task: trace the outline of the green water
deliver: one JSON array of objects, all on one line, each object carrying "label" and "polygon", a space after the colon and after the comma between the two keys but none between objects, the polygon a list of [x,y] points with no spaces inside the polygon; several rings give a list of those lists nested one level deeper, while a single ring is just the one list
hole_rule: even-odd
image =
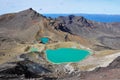
[{"label": "green water", "polygon": [[30,52],[38,52],[38,49],[34,47],[31,47],[30,50]]},{"label": "green water", "polygon": [[71,48],[59,48],[55,50],[51,50],[49,49],[45,51],[46,55],[46,56],[48,60],[49,61],[56,64],[63,63],[74,62],[78,62],[86,58],[90,53],[88,50],[84,50]]},{"label": "green water", "polygon": [[45,44],[49,42],[49,38],[45,37],[43,37],[39,39],[43,44]]}]

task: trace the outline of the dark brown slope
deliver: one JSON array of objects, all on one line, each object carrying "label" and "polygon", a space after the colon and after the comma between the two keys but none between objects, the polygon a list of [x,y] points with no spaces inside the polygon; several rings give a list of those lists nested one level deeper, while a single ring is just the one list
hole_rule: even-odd
[{"label": "dark brown slope", "polygon": [[82,74],[81,77],[82,79],[80,80],[120,80],[120,56],[116,58],[113,62],[109,64],[110,65],[104,68],[99,68],[93,71]]},{"label": "dark brown slope", "polygon": [[60,17],[56,19],[57,27],[55,24],[55,29],[64,31],[65,32],[69,32],[69,33],[85,37],[89,39],[96,40],[97,40],[104,45],[110,48],[115,49],[120,49],[120,23],[104,23],[96,22],[88,20],[83,17],[79,16],[77,16],[71,15],[66,17],[60,16]]},{"label": "dark brown slope", "polygon": [[74,76],[63,79],[57,79],[60,80],[120,80],[120,56],[118,57],[114,60],[114,61],[109,64],[109,66],[105,67],[101,67],[94,70],[94,71],[83,72],[79,75],[81,76],[75,75]]},{"label": "dark brown slope", "polygon": [[[58,22],[58,24],[57,28],[63,31],[69,32],[73,34],[80,35],[80,36],[82,35],[88,37],[94,37],[96,38],[104,35],[109,36],[119,36],[120,34],[120,23],[104,23],[96,22],[88,20],[83,17],[79,16],[70,15],[70,16],[65,17],[61,16],[55,20],[57,21],[55,22]],[[94,35],[96,36],[93,36]]]},{"label": "dark brown slope", "polygon": [[31,41],[33,40],[36,33],[38,32],[39,28],[36,24],[36,23],[40,22],[38,23],[42,22],[43,16],[38,13],[35,11],[31,9],[27,9],[29,10],[22,11],[18,13],[11,14],[7,14],[0,16],[0,35],[3,37],[15,38],[22,41]]}]

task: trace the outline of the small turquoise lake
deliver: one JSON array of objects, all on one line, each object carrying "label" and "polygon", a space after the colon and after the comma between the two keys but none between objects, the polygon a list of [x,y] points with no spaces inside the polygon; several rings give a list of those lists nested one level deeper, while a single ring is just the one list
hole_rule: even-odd
[{"label": "small turquoise lake", "polygon": [[39,39],[43,44],[47,44],[49,42],[49,38],[45,37],[43,37]]},{"label": "small turquoise lake", "polygon": [[84,59],[88,56],[90,55],[90,51],[86,50],[71,48],[60,48],[53,50],[49,49],[45,51],[47,60],[55,64],[58,64],[72,62],[79,62]]}]

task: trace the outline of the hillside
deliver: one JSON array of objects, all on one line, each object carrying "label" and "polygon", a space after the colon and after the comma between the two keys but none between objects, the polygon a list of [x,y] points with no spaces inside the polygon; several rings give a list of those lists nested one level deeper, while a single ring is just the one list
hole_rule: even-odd
[{"label": "hillside", "polygon": [[[103,78],[102,80],[106,80],[111,78],[107,75],[111,75],[107,73],[106,72],[109,71],[115,73],[115,72],[120,69],[115,67],[119,67],[119,63],[120,49],[120,23],[104,23],[92,21],[85,18],[81,16],[76,16],[72,15],[66,16],[68,17],[61,16],[55,19],[49,18],[46,17],[40,14],[31,8],[26,10],[15,13],[11,13],[2,15],[0,15],[0,79],[22,79],[35,78],[39,80],[60,80],[67,79],[76,80],[80,79],[87,80],[91,77],[91,79],[96,80],[96,79],[95,75],[99,77],[101,73],[106,74],[107,78]],[[45,50],[50,49],[56,49],[58,48],[71,48],[84,49],[90,51],[90,55],[83,60],[79,62],[74,63],[54,64],[48,61],[46,57]],[[50,41],[46,44],[42,43],[41,37],[42,39],[43,37],[47,37]],[[113,75],[113,79],[115,79],[115,76],[119,79],[119,75]],[[101,70],[107,70],[103,72]],[[98,75],[95,74],[97,73]]]},{"label": "hillside", "polygon": [[56,19],[56,23],[58,23],[57,26],[54,27],[58,30],[59,30],[70,33],[76,35],[84,37],[90,40],[94,40],[101,43],[103,45],[112,49],[120,49],[120,23],[104,23],[96,22],[88,20],[83,17],[79,16],[77,16],[71,15],[66,17],[62,16],[61,16]]},{"label": "hillside", "polygon": [[[13,39],[11,40],[16,41],[22,43],[27,43],[32,42],[32,43],[37,40],[38,40],[38,38],[46,36],[52,39],[52,41],[65,41],[65,38],[66,34],[69,38],[69,40],[70,40],[79,42],[84,41],[89,44],[89,41],[85,40],[83,39],[85,38],[81,38],[77,36],[73,36],[70,34],[55,30],[50,24],[50,19],[48,19],[45,17],[41,15],[32,9],[31,8],[17,13],[14,13],[2,15],[0,17],[0,40],[1,44],[8,39]],[[73,39],[74,37],[74,40]]]}]

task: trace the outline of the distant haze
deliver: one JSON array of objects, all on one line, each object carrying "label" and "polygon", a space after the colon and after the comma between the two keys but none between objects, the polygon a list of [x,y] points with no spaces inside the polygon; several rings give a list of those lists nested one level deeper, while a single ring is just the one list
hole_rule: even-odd
[{"label": "distant haze", "polygon": [[82,13],[97,14],[120,14],[120,9],[119,9],[120,7],[119,2],[120,4],[120,0],[0,0],[0,14],[10,13],[19,11],[30,8],[30,7],[34,9],[40,13],[45,14],[53,13],[57,14],[61,13],[65,14],[63,13]]}]

